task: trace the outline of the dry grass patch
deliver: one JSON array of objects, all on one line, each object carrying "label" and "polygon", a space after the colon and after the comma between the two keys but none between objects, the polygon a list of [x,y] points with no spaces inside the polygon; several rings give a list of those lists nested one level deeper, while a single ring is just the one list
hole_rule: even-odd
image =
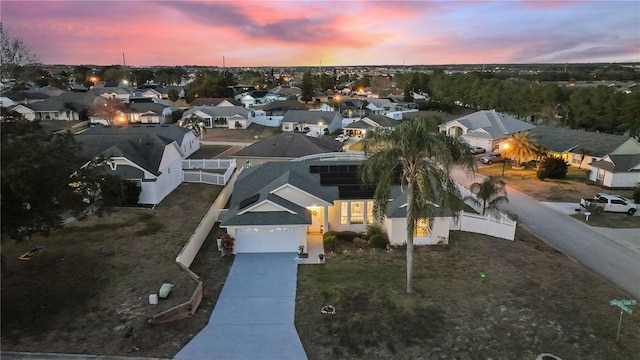
[{"label": "dry grass patch", "polygon": [[[100,218],[92,217],[84,221],[70,224],[46,237],[33,237],[30,242],[17,243],[3,239],[2,252],[7,258],[8,274],[2,274],[2,350],[9,351],[50,352],[159,357],[170,358],[196,334],[207,322],[231,263],[231,258],[219,258],[215,244],[216,233],[211,233],[191,269],[201,276],[205,286],[205,298],[194,318],[155,326],[147,325],[147,319],[159,312],[188,300],[197,284],[175,262],[175,258],[220,191],[221,187],[199,184],[183,184],[154,209],[131,208],[114,210]],[[160,301],[158,305],[148,305],[148,295],[156,292],[164,282],[175,284],[168,299]],[[41,244],[47,247],[29,261],[19,260],[19,256],[36,244]],[[133,355],[131,338],[124,337],[129,326],[134,326],[137,351]]]},{"label": "dry grass patch", "polygon": [[[423,247],[417,249],[415,260],[415,294],[405,294],[405,250],[383,251],[353,249],[337,254],[329,254],[324,266],[308,265],[299,267],[296,309],[296,327],[310,359],[381,359],[385,358],[532,359],[541,352],[555,353],[565,359],[633,359],[640,353],[640,321],[637,316],[624,316],[621,342],[615,343],[618,310],[609,305],[609,300],[627,297],[601,279],[546,245],[526,231],[518,229],[516,241],[512,242],[464,232],[452,232],[449,246]],[[320,309],[328,303],[336,307],[336,315],[321,314]]]}]

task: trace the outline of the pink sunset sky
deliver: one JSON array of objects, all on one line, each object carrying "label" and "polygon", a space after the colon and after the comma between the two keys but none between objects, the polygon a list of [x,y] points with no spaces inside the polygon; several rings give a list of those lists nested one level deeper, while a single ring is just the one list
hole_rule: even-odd
[{"label": "pink sunset sky", "polygon": [[226,66],[322,66],[511,63],[640,62],[640,1],[561,1],[515,0],[489,1],[322,1],[303,0],[232,1],[31,1],[1,0],[0,17],[5,32],[24,41],[43,64],[87,64],[104,65],[123,64],[122,54],[126,53],[126,63],[131,66],[172,65],[222,66],[224,56]]}]

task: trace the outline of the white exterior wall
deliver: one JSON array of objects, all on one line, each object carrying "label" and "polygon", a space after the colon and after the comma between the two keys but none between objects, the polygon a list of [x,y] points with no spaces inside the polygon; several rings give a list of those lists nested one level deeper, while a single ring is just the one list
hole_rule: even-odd
[{"label": "white exterior wall", "polygon": [[252,120],[253,122],[264,126],[273,127],[278,127],[281,125],[281,121],[283,117],[284,116],[267,116],[263,114],[260,115],[256,114],[256,115]]},{"label": "white exterior wall", "polygon": [[[435,245],[439,243],[448,244],[450,223],[452,218],[450,217],[442,217],[434,219],[433,227],[429,231],[427,237],[414,237],[414,245]],[[405,245],[407,237],[407,221],[403,218],[396,218],[392,219],[386,218],[384,222],[384,226],[388,236],[391,245]]]},{"label": "white exterior wall", "polygon": [[[611,183],[606,185],[613,188],[635,187],[640,181],[640,172],[636,171],[637,172],[613,173],[608,173],[612,175],[609,179]],[[606,175],[604,179],[607,179]]]},{"label": "white exterior wall", "polygon": [[184,155],[183,158],[187,158],[188,157],[199,149],[200,149],[200,141],[198,137],[191,131],[185,135],[182,141],[181,148]]}]

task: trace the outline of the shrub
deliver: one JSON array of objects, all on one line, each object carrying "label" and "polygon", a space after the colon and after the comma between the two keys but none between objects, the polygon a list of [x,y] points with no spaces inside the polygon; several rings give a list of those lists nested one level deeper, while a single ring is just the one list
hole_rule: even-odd
[{"label": "shrub", "polygon": [[372,224],[367,226],[366,237],[368,239],[369,239],[373,236],[379,234],[383,234],[384,232],[380,224]]},{"label": "shrub", "polygon": [[544,181],[548,176],[546,169],[539,169],[536,174],[537,178],[542,181]]},{"label": "shrub", "polygon": [[552,157],[546,157],[542,160],[541,164],[541,168],[545,170],[547,177],[553,179],[565,179],[569,166],[569,165],[565,160],[560,157],[550,156]]},{"label": "shrub", "polygon": [[389,241],[386,235],[382,233],[379,233],[374,235],[369,238],[369,245],[373,247],[373,248],[384,249],[389,243]]},{"label": "shrub", "polygon": [[636,187],[633,193],[633,199],[636,204],[640,204],[640,185]]},{"label": "shrub", "polygon": [[323,237],[323,244],[325,251],[334,251],[336,250],[339,243],[339,239],[338,238],[335,234],[331,233],[325,233]]},{"label": "shrub", "polygon": [[229,255],[233,253],[234,243],[235,243],[235,239],[227,233],[223,233],[221,237],[221,246],[223,254],[224,255]]}]

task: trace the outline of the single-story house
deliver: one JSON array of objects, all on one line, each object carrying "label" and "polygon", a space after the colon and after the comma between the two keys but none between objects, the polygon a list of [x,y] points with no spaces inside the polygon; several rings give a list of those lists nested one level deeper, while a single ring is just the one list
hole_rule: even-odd
[{"label": "single-story house", "polygon": [[592,162],[600,159],[613,152],[624,144],[631,140],[629,136],[617,135],[558,127],[542,125],[528,131],[530,136],[535,139],[538,144],[551,151],[553,155],[562,157],[566,161],[572,166],[581,167],[586,166]]},{"label": "single-story house", "polygon": [[106,99],[117,99],[123,102],[128,102],[132,91],[128,89],[120,87],[93,87],[90,91],[96,95],[102,97]]},{"label": "single-story house", "polygon": [[156,205],[182,183],[183,179],[182,165],[183,155],[179,145],[175,140],[150,132],[131,132],[124,128],[116,128],[96,126],[74,136],[81,145],[83,155],[89,160],[101,156],[108,160],[103,167],[104,171],[134,182],[141,188],[138,203],[146,205]]},{"label": "single-story house", "polygon": [[308,106],[296,100],[283,100],[271,102],[262,108],[266,116],[276,117],[277,116],[284,116],[288,111],[295,110],[308,110],[309,108]]},{"label": "single-story house", "polygon": [[351,123],[343,129],[343,133],[353,137],[364,137],[367,131],[374,129],[392,129],[401,124],[403,122],[394,120],[384,115],[369,114],[370,115],[363,117],[359,120]]},{"label": "single-story house", "polygon": [[454,137],[461,137],[471,146],[478,146],[483,148],[488,151],[492,151],[498,148],[499,143],[506,139],[512,134],[533,129],[535,125],[522,121],[495,111],[488,111],[482,110],[447,122],[443,124],[439,125],[439,131]]},{"label": "single-story house", "polygon": [[87,109],[82,104],[48,100],[28,104],[23,106],[33,110],[34,119],[41,120],[54,120],[75,121],[80,120],[80,111]]},{"label": "single-story house", "polygon": [[167,117],[171,115],[178,108],[167,106],[153,102],[132,102],[127,109],[126,114],[129,123],[159,124],[163,124],[167,122]]},{"label": "single-story house", "polygon": [[343,144],[328,137],[315,137],[307,136],[301,133],[283,132],[252,144],[230,156],[237,160],[237,164],[248,166],[252,166],[271,161],[290,161],[301,157],[318,154],[339,152],[342,150]]},{"label": "single-story house", "polygon": [[252,120],[255,116],[255,112],[242,106],[208,106],[205,105],[193,107],[183,113],[182,120],[195,116],[205,122],[205,128],[222,127],[233,129],[245,129],[253,122]]},{"label": "single-story house", "polygon": [[[360,187],[358,173],[359,161],[333,161],[309,160],[308,161],[270,162],[243,169],[236,182],[230,201],[230,207],[220,224],[235,240],[234,253],[259,252],[297,252],[300,246],[307,248],[307,234],[317,234],[329,231],[348,231],[364,232],[369,224],[374,224],[373,205],[373,189]],[[392,244],[400,245],[406,243],[406,200],[399,186],[394,186],[383,225]],[[427,219],[420,222],[413,241],[417,245],[447,243],[452,215],[442,211],[430,230]]]},{"label": "single-story house", "polygon": [[590,180],[601,184],[610,188],[631,188],[640,185],[640,143],[633,138],[629,138],[627,141],[601,159],[594,161],[589,164],[590,172]]},{"label": "single-story house", "polygon": [[293,132],[297,131],[302,132],[309,132],[318,136],[329,134],[332,134],[342,128],[342,118],[338,112],[334,111],[320,111],[298,110],[289,110],[284,116],[281,121],[282,129],[285,132]]}]

